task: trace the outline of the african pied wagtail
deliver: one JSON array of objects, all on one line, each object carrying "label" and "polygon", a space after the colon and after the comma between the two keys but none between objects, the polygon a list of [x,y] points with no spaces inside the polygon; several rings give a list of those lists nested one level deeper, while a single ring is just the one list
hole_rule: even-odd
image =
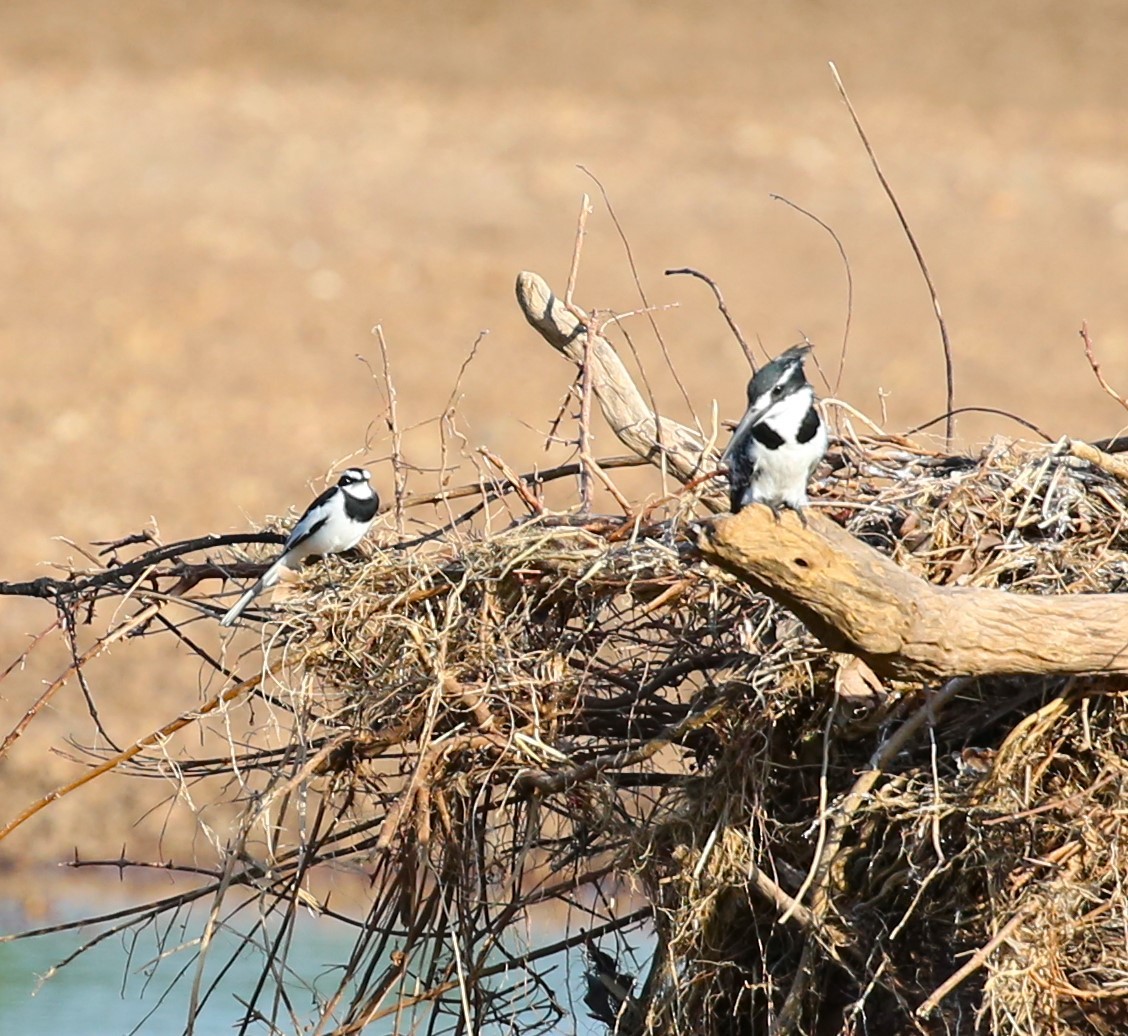
[{"label": "african pied wagtail", "polygon": [[801,344],[788,350],[762,367],[750,380],[747,389],[748,406],[721,460],[729,471],[731,511],[737,513],[748,504],[761,503],[770,507],[777,518],[784,507],[801,514],[801,508],[808,505],[807,484],[828,446],[827,432],[816,408],[813,388],[806,380],[803,363],[810,346]]},{"label": "african pied wagtail", "polygon": [[339,553],[355,547],[363,538],[371,526],[379,506],[378,496],[370,484],[370,472],[359,468],[349,468],[342,473],[337,483],[320,494],[307,509],[293,528],[280,555],[253,586],[245,592],[221,620],[220,626],[230,626],[258,594],[278,583],[283,568],[297,569],[309,557]]}]

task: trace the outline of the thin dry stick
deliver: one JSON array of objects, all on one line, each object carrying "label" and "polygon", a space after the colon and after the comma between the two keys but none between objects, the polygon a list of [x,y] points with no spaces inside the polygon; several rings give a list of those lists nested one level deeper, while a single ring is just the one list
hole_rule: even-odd
[{"label": "thin dry stick", "polygon": [[781,201],[810,219],[825,230],[832,238],[839,252],[845,270],[847,291],[846,309],[839,366],[833,388],[826,382],[828,391],[834,396],[838,393],[845,366],[850,329],[852,320],[853,286],[852,272],[847,253],[841,240],[834,230],[818,216],[787,198],[776,194],[769,194],[770,199]]},{"label": "thin dry stick", "polygon": [[[63,609],[63,629],[74,667],[74,671],[77,683],[96,731],[104,740],[110,749],[116,752],[120,749],[103,724],[94,696],[89,684],[84,666],[80,663],[77,636],[75,612],[69,609]],[[123,599],[123,605],[133,594],[132,588]]]},{"label": "thin dry stick", "polygon": [[[550,945],[537,948],[507,960],[475,970],[471,977],[476,982],[511,971],[515,967],[524,967],[538,961],[639,923],[653,917],[653,907],[646,906],[580,933],[567,936]],[[360,1026],[350,1023],[335,1031],[341,1036],[349,1036],[360,1031],[363,1026],[423,1003],[433,1001],[457,987],[458,979],[445,981],[421,993],[403,996],[396,1005],[363,1016]]]},{"label": "thin dry stick", "polygon": [[769,1026],[768,1036],[783,1036],[798,1031],[802,1014],[803,1001],[819,963],[816,951],[819,942],[812,936],[808,935],[804,942],[794,980],[779,1012]]},{"label": "thin dry stick", "polygon": [[[535,470],[515,475],[518,482],[503,482],[495,492],[519,492],[518,484],[538,484],[580,474],[581,464],[572,462],[541,470]],[[410,496],[403,501],[406,508],[437,504],[445,501],[480,495],[482,491],[482,482],[475,482],[437,492]],[[648,459],[635,455],[621,455],[609,457],[598,458],[596,462],[603,469],[644,466],[649,463]]]},{"label": "thin dry stick", "polygon": [[635,765],[651,757],[667,746],[677,743],[689,733],[705,726],[716,718],[723,710],[724,705],[717,703],[700,712],[691,713],[676,723],[668,727],[655,737],[636,746],[613,754],[600,756],[566,770],[550,773],[527,772],[522,774],[517,782],[519,789],[534,789],[543,795],[555,794],[567,790],[580,782],[593,779],[604,770],[616,770]]},{"label": "thin dry stick", "polygon": [[829,906],[830,898],[829,882],[834,862],[850,826],[851,820],[885,770],[926,722],[933,720],[938,712],[970,682],[966,677],[950,679],[941,690],[927,700],[882,746],[871,759],[870,768],[859,777],[834,811],[833,830],[826,840],[823,853],[813,861],[811,874],[806,884],[812,884],[811,909],[815,917],[821,919]]},{"label": "thin dry stick", "polygon": [[1019,909],[995,935],[944,982],[917,1008],[916,1013],[921,1018],[927,1018],[944,998],[952,992],[971,975],[984,966],[992,953],[1006,940],[1029,913],[1029,909]]},{"label": "thin dry stick", "polygon": [[578,217],[576,233],[571,261],[564,299],[565,305],[571,309],[574,304],[574,292],[577,281],[583,243],[586,233],[587,218],[593,211],[589,196],[585,193],[582,197],[580,212]]},{"label": "thin dry stick", "polygon": [[815,878],[818,868],[818,861],[822,860],[829,824],[829,820],[827,808],[828,786],[827,776],[829,761],[832,728],[837,713],[838,697],[836,693],[823,730],[823,745],[821,769],[819,783],[819,832],[812,858],[812,865],[806,878],[796,893],[791,905],[781,918],[781,923],[786,922],[795,910],[802,909],[800,905]]},{"label": "thin dry stick", "polygon": [[775,907],[780,916],[780,923],[792,921],[813,937],[823,933],[823,924],[817,920],[809,909],[801,904],[784,890],[754,862],[749,862],[749,877],[762,896]]},{"label": "thin dry stick", "polygon": [[[593,371],[593,392],[614,434],[632,450],[656,464],[668,465],[681,483],[696,478],[704,466],[714,467],[716,459],[704,456],[701,435],[667,417],[654,415],[611,344],[597,334],[591,344],[590,358]],[[578,346],[584,324],[554,293],[540,275],[525,271],[518,275],[516,286],[518,302],[531,326],[556,350],[578,367],[584,363],[584,350]],[[712,510],[717,511],[727,508],[727,501],[719,491],[707,495],[703,503]]]},{"label": "thin dry stick", "polygon": [[[437,478],[438,485],[445,486],[450,478],[449,460],[450,444],[448,439],[452,436],[461,440],[465,448],[466,441],[455,425],[456,404],[463,376],[476,355],[480,344],[487,332],[480,331],[470,350],[460,367],[447,402],[438,420],[440,456]],[[441,496],[434,501],[445,504],[450,529],[453,531],[459,524],[445,497]],[[480,487],[473,485],[472,492]]]},{"label": "thin dry stick", "polygon": [[[630,333],[623,321],[641,311],[635,311],[622,314],[612,313],[599,329],[601,335],[610,323],[615,323],[621,333],[631,352],[640,379],[657,421],[656,430],[656,440],[658,447],[662,448],[662,424],[656,397],[641,358]],[[668,483],[669,468],[665,461],[665,453],[663,449],[659,466],[662,482],[662,493],[669,492]],[[700,431],[700,422],[691,407],[690,412]],[[676,382],[681,385],[676,369],[673,373]],[[670,306],[678,306],[676,301]],[[652,325],[656,325],[651,317]],[[647,310],[648,314],[653,311]]]},{"label": "thin dry stick", "polygon": [[946,380],[946,419],[945,432],[946,444],[949,449],[955,432],[954,412],[954,368],[950,340],[936,291],[922,252],[913,234],[901,207],[884,174],[847,93],[835,64],[831,61],[829,65],[840,93],[866,150],[876,174],[897,215],[899,221],[913,251],[926,283],[939,326],[944,353]]},{"label": "thin dry stick", "polygon": [[44,638],[59,628],[60,621],[57,616],[51,623],[37,634],[30,635],[30,643],[0,674],[0,683],[4,680],[14,671],[23,667],[31,653]]},{"label": "thin dry stick", "polygon": [[719,287],[713,279],[699,270],[689,267],[684,267],[664,270],[665,276],[684,275],[689,275],[704,281],[712,290],[717,302],[719,310],[736,338],[745,356],[750,368],[755,372],[757,365],[749,345],[736,322],[729,311],[722,293]]},{"label": "thin dry stick", "polygon": [[582,513],[591,513],[593,476],[586,459],[591,457],[591,411],[592,389],[591,350],[596,330],[592,317],[574,304],[573,297],[586,230],[587,217],[593,211],[589,196],[585,193],[582,199],[571,265],[564,300],[565,307],[582,322],[585,330],[583,360],[580,373],[580,405],[578,443],[581,462],[581,470],[579,484]]},{"label": "thin dry stick", "polygon": [[[33,704],[0,745],[0,759],[4,756],[14,741],[18,739],[34,717],[42,708],[57,688],[52,684]],[[0,682],[14,670],[22,666],[31,652],[41,640],[59,627],[59,619],[57,618],[48,626],[33,637],[30,644],[0,675]],[[73,667],[68,667],[61,680],[65,680],[66,675],[70,673]]]},{"label": "thin dry stick", "polygon": [[[622,243],[639,297],[643,304],[642,312],[646,315],[661,349],[666,365],[674,380],[691,415],[693,415],[699,431],[703,431],[696,416],[691,398],[674,364],[672,356],[653,316],[654,309],[651,305],[644,290],[627,236],[618,218],[609,196],[602,182],[585,166],[578,166],[598,187],[609,215]],[[659,413],[656,400],[640,362],[639,369],[648,394],[651,406],[655,414]]]},{"label": "thin dry stick", "polygon": [[[37,699],[0,745],[0,758],[2,758],[31,722],[56,692],[63,687],[72,674],[77,673],[87,664],[117,641],[152,618],[164,606],[162,601],[148,606],[122,623],[94,644],[80,657],[75,657],[62,673]],[[58,626],[57,622],[37,637],[36,641]],[[7,833],[6,829],[0,833],[0,839]]]},{"label": "thin dry stick", "polygon": [[911,436],[925,430],[935,424],[941,421],[963,413],[985,413],[1005,417],[1019,424],[1040,436],[1047,442],[1055,442],[1055,438],[1033,423],[1012,412],[998,408],[983,406],[966,406],[956,408],[911,428],[904,433],[905,436]]},{"label": "thin dry stick", "polygon": [[245,849],[245,832],[241,832],[235,836],[236,845],[228,844],[225,854],[223,870],[210,905],[203,929],[199,937],[194,974],[189,996],[187,1033],[191,1036],[200,1008],[200,993],[206,965],[209,961],[209,951],[216,929],[221,922],[219,917],[225,895],[235,874],[236,865]]},{"label": "thin dry stick", "polygon": [[[134,742],[130,747],[108,759],[82,776],[58,788],[26,808],[0,830],[0,841],[45,807],[134,757],[146,749],[160,743],[178,731],[245,693],[258,687],[266,677],[278,671],[283,664],[279,661],[272,665],[265,673],[261,673],[252,678],[238,683],[217,695],[201,707],[181,714],[178,718],[159,729]],[[157,609],[159,605],[152,605],[139,615]]]},{"label": "thin dry stick", "polygon": [[[441,457],[438,476],[438,485],[446,485],[448,478],[448,455],[449,449],[447,431],[448,426],[454,432],[454,420],[463,379],[469,367],[476,357],[481,344],[489,333],[488,329],[484,329],[479,332],[460,366],[450,393],[438,422],[440,437],[440,451]],[[411,506],[410,502],[405,502],[405,506]]]},{"label": "thin dry stick", "polygon": [[398,535],[402,539],[405,533],[404,504],[407,476],[403,460],[402,445],[402,434],[398,423],[397,408],[397,394],[392,377],[388,350],[382,326],[378,323],[374,328],[381,354],[383,378],[388,401],[388,411],[387,422],[392,438],[392,460],[394,479],[395,520]]},{"label": "thin dry stick", "polygon": [[597,460],[589,454],[581,453],[581,461],[595,476],[603,485],[623,511],[626,516],[631,517],[633,510],[630,503],[599,464]]},{"label": "thin dry stick", "polygon": [[1104,377],[1095,356],[1093,344],[1089,334],[1086,321],[1082,321],[1081,328],[1079,332],[1084,344],[1086,357],[1101,388],[1124,408],[1128,410],[1128,401],[1115,390],[1111,386]]},{"label": "thin dry stick", "polygon": [[543,506],[529,490],[523,478],[515,473],[504,460],[485,447],[479,447],[478,452],[484,459],[501,473],[507,483],[520,498],[533,516],[543,512]]}]

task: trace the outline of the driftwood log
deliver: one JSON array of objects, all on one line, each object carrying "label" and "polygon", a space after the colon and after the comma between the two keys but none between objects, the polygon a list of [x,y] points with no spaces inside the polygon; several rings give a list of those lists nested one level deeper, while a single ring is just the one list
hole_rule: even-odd
[{"label": "driftwood log", "polygon": [[[826,518],[811,511],[806,527],[791,513],[778,523],[767,508],[752,506],[737,516],[721,516],[702,524],[697,543],[704,556],[792,610],[830,650],[852,652],[883,676],[927,680],[994,674],[1047,674],[1128,673],[1128,594],[1022,595],[994,589],[936,587],[909,573]],[[593,390],[613,431],[633,452],[657,462],[664,455],[674,475],[687,482],[714,465],[714,457],[703,458],[704,445],[697,433],[651,411],[610,342],[598,336],[590,348]],[[542,277],[526,272],[518,275],[517,298],[529,322],[558,351],[577,364],[583,363],[585,326],[552,292]],[[716,496],[709,499],[712,509],[718,509]]]},{"label": "driftwood log", "polygon": [[854,653],[880,675],[924,680],[1011,673],[1066,674],[1128,671],[1128,594],[1024,595],[984,588],[936,587],[906,571],[822,515],[810,514],[807,529],[789,512],[777,523],[768,508],[754,507],[702,526],[698,544],[705,557],[743,578],[794,612],[829,649]]}]

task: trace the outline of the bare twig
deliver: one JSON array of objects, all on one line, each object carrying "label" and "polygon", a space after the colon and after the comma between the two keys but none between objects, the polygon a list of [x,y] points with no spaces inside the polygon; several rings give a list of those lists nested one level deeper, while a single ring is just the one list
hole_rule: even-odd
[{"label": "bare twig", "polygon": [[517,494],[532,515],[541,513],[543,508],[540,502],[529,491],[523,478],[515,473],[504,460],[485,447],[479,447],[478,453],[501,473],[507,485]]},{"label": "bare twig", "polygon": [[[689,412],[696,418],[693,402],[678,372],[666,342],[653,315],[654,309],[650,303],[642,283],[629,241],[603,183],[586,166],[578,166],[597,186],[623,247],[642,306],[641,312],[646,315],[663,355],[667,367],[676,384]],[[655,397],[651,389],[644,370],[640,364],[639,369],[651,406],[655,413],[659,413]]]},{"label": "bare twig", "polygon": [[402,540],[405,531],[404,516],[404,499],[406,491],[407,472],[404,465],[402,447],[402,435],[398,420],[397,395],[392,375],[388,350],[382,326],[378,323],[374,328],[381,355],[383,381],[388,402],[387,423],[392,439],[392,453],[391,457],[394,477],[394,503],[396,527],[398,534]]},{"label": "bare twig", "polygon": [[[184,713],[176,719],[150,734],[134,742],[131,746],[90,770],[82,776],[56,789],[27,807],[0,829],[0,841],[45,807],[134,757],[146,749],[159,744],[173,734],[223,705],[258,687],[267,674],[260,674],[236,684],[217,695],[202,706]],[[114,639],[118,639],[145,618],[157,611],[159,605],[152,605],[114,631]],[[103,638],[95,648],[104,649],[109,638]],[[271,673],[280,669],[281,663],[275,663],[267,672]]]},{"label": "bare twig", "polygon": [[985,965],[991,955],[1015,930],[1028,914],[1028,909],[1020,909],[980,948],[954,973],[946,980],[917,1008],[916,1013],[920,1018],[926,1018],[939,1006],[940,1002],[952,992],[969,977]]},{"label": "bare twig", "polygon": [[146,572],[161,562],[199,551],[223,546],[257,544],[282,544],[286,538],[284,534],[273,532],[249,533],[205,536],[164,546],[148,552],[133,560],[91,575],[62,580],[46,577],[24,582],[0,582],[0,595],[19,596],[49,599],[81,594],[113,585],[124,586],[134,577]]},{"label": "bare twig", "polygon": [[1128,411],[1128,401],[1109,384],[1103,375],[1099,364],[1096,359],[1093,345],[1086,322],[1083,321],[1079,332],[1084,344],[1085,354],[1093,373],[1102,389],[1122,407]]},{"label": "bare twig", "polygon": [[[613,431],[629,449],[655,463],[666,462],[679,481],[685,482],[697,477],[702,471],[716,467],[716,456],[705,456],[703,437],[670,419],[657,416],[647,405],[611,344],[598,335],[591,339],[588,351],[579,339],[587,333],[584,323],[555,296],[545,281],[536,274],[526,272],[519,275],[517,281],[517,298],[527,319],[549,344],[578,366],[584,364],[586,350],[590,361],[593,393]],[[721,510],[727,506],[720,491],[706,495],[705,502],[710,509]]]},{"label": "bare twig", "polygon": [[[582,467],[577,461],[548,468],[516,474],[516,481],[502,480],[490,493],[490,500],[504,493],[519,492],[517,484],[538,486],[559,479],[577,476]],[[483,487],[480,481],[432,493],[410,495],[405,501],[406,508],[431,505],[445,501],[481,495]],[[625,456],[600,457],[595,461],[602,469],[609,469],[641,466],[647,463],[646,459],[633,455]]]},{"label": "bare twig", "polygon": [[688,267],[665,270],[665,276],[682,275],[690,275],[703,281],[712,289],[721,313],[740,346],[751,369],[755,371],[757,366],[751,350],[743,334],[728,309],[722,293],[719,287],[711,277],[696,269]]},{"label": "bare twig", "polygon": [[913,251],[926,283],[939,327],[942,342],[946,376],[945,439],[949,449],[955,432],[954,411],[954,370],[951,346],[946,323],[943,317],[937,293],[922,252],[894,193],[882,170],[872,147],[850,100],[835,64],[831,62],[830,67],[837,86],[865,148],[875,172],[896,213],[897,217]]},{"label": "bare twig", "polygon": [[1034,432],[1048,442],[1055,442],[1055,438],[1033,423],[1014,413],[1003,409],[983,406],[966,406],[954,409],[913,427],[905,432],[904,436],[911,436],[927,429],[943,420],[949,421],[953,416],[965,413],[983,413],[992,414],[1004,417]]},{"label": "bare twig", "polygon": [[591,455],[591,403],[592,395],[591,356],[592,342],[596,332],[593,317],[574,304],[574,293],[586,230],[587,219],[593,210],[586,192],[582,198],[572,258],[564,300],[564,305],[582,324],[585,330],[579,377],[579,397],[578,444],[581,461],[581,467],[579,483],[581,509],[583,513],[591,513],[593,475],[585,459]]},{"label": "bare twig", "polygon": [[769,194],[770,198],[780,201],[794,209],[814,222],[828,233],[834,242],[842,260],[846,278],[847,298],[839,365],[834,384],[831,386],[824,377],[828,390],[833,395],[838,395],[845,366],[852,317],[853,295],[853,279],[849,259],[842,241],[830,225],[813,213],[787,198],[776,194]]},{"label": "bare twig", "polygon": [[[72,670],[69,666],[62,676],[46,689],[26,711],[21,719],[0,744],[0,760],[5,755],[12,745],[23,733],[34,718],[42,709],[70,674]],[[0,677],[1,681],[15,669],[22,666],[33,649],[42,639],[60,627],[58,618],[33,638],[29,645],[4,671]]]},{"label": "bare twig", "polygon": [[830,904],[829,876],[853,817],[888,767],[926,723],[934,722],[939,713],[953,698],[966,689],[970,681],[964,678],[956,678],[948,681],[941,690],[933,695],[903,723],[872,757],[869,769],[858,777],[835,810],[833,828],[826,841],[821,859],[817,865],[811,908],[816,917],[822,918]]}]

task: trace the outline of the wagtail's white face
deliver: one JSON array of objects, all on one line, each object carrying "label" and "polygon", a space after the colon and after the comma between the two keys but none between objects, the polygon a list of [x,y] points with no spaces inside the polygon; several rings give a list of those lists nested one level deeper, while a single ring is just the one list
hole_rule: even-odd
[{"label": "wagtail's white face", "polygon": [[345,470],[338,479],[337,486],[351,497],[360,498],[367,498],[375,494],[370,484],[370,474],[367,470],[359,468],[351,468]]}]

